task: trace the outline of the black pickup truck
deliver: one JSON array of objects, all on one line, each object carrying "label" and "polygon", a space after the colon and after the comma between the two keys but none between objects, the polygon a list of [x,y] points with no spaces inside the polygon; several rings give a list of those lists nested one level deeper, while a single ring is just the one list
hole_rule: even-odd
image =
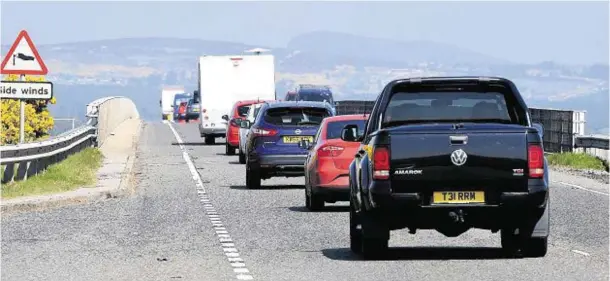
[{"label": "black pickup truck", "polygon": [[514,83],[507,79],[495,77],[431,77],[395,80],[386,85],[376,101],[363,132],[357,132],[357,125],[344,126],[342,137],[344,141],[361,142],[361,148],[350,166],[350,232],[351,250],[368,258],[375,258],[387,250],[391,230],[408,228],[412,235],[418,229],[433,229],[449,237],[456,237],[473,228],[490,230],[494,233],[500,231],[502,248],[511,256],[541,257],[546,255],[549,230],[549,181],[542,143],[542,125],[531,123],[528,109]]}]

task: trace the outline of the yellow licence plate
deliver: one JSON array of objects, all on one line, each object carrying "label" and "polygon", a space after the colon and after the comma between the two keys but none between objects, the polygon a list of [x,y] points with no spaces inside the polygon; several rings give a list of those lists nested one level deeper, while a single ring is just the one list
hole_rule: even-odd
[{"label": "yellow licence plate", "polygon": [[485,203],[485,195],[483,191],[444,191],[442,192],[434,192],[433,197],[433,203],[438,204],[456,204],[479,203]]},{"label": "yellow licence plate", "polygon": [[311,136],[284,136],[283,138],[283,142],[286,143],[298,143],[302,140],[308,140],[311,142],[313,142],[313,137]]}]

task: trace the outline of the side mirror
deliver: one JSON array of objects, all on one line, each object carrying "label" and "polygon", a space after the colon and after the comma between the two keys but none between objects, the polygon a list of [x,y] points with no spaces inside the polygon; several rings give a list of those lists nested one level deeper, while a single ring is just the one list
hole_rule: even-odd
[{"label": "side mirror", "polygon": [[544,128],[542,124],[538,123],[533,123],[533,127],[536,128],[539,133],[542,139],[544,136]]},{"label": "side mirror", "polygon": [[221,118],[226,121],[229,121],[229,119],[228,115],[223,115]]},{"label": "side mirror", "polygon": [[349,124],[344,127],[341,134],[341,138],[343,141],[350,142],[359,142],[360,140],[358,129],[358,126],[353,124]]}]

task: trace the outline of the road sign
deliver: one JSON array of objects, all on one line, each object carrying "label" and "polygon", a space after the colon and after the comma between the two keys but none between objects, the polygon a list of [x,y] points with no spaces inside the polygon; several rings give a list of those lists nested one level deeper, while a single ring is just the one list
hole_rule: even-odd
[{"label": "road sign", "polygon": [[28,31],[22,30],[19,34],[2,62],[0,69],[0,74],[18,74],[23,75],[27,74],[32,75],[47,75],[48,70],[27,32]]},{"label": "road sign", "polygon": [[38,100],[50,100],[53,96],[53,84],[50,82],[39,82],[17,81],[1,81],[0,86],[0,97],[1,99]]}]

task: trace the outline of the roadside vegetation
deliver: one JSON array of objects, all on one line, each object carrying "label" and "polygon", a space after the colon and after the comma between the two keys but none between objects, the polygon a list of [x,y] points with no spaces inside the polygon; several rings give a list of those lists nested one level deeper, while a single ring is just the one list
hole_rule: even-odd
[{"label": "roadside vegetation", "polygon": [[590,155],[582,153],[559,153],[555,154],[547,155],[547,159],[550,165],[566,167],[578,169],[607,170],[602,160]]},{"label": "roadside vegetation", "polygon": [[[48,109],[48,105],[57,103],[55,97],[50,100],[26,100],[25,112],[26,120],[24,125],[25,133],[24,138],[26,142],[39,141],[49,137],[49,133],[54,125],[54,120]],[[2,99],[0,102],[1,127],[0,132],[0,145],[9,145],[18,143],[19,139],[20,113],[20,101],[13,99]],[[46,81],[44,76],[32,76],[26,75],[25,80],[29,82],[41,82]],[[4,76],[2,81],[19,81],[19,75],[11,75]]]},{"label": "roadside vegetation", "polygon": [[13,182],[2,185],[1,193],[2,199],[8,199],[22,196],[46,194],[63,192],[73,190],[82,187],[89,187],[95,185],[97,170],[101,167],[103,155],[99,149],[95,148],[87,148],[77,153],[70,156],[61,162],[54,165],[49,166],[46,171],[24,181]]}]

